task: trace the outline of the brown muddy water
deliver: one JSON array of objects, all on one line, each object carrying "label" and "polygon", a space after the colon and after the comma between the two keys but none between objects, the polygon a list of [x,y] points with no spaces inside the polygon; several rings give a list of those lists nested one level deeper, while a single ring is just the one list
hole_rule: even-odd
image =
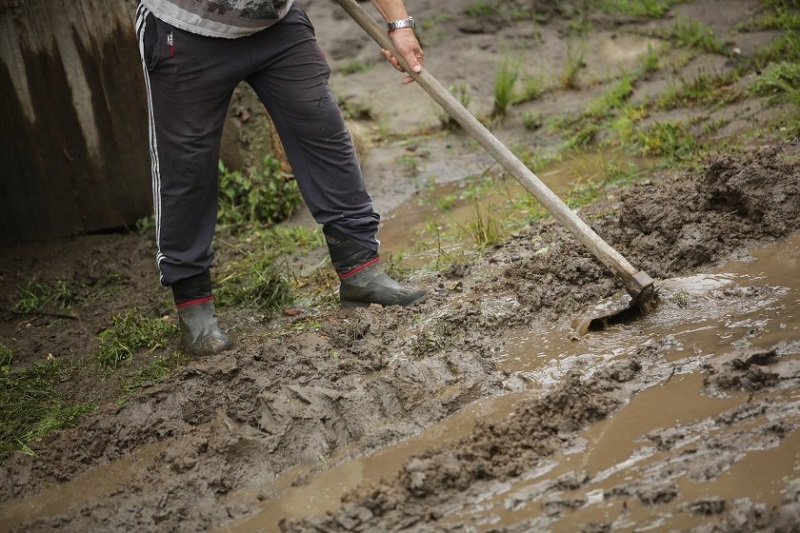
[{"label": "brown muddy water", "polygon": [[[588,522],[613,523],[613,529],[660,530],[689,528],[704,524],[709,513],[731,501],[743,499],[772,506],[780,503],[788,476],[800,469],[800,432],[794,431],[783,439],[771,439],[763,424],[796,426],[800,417],[800,389],[791,388],[770,399],[786,408],[749,416],[737,415],[769,392],[725,391],[708,378],[708,369],[731,354],[754,353],[779,345],[788,367],[781,371],[783,378],[796,379],[800,366],[800,232],[785,241],[756,250],[745,260],[727,264],[703,275],[659,281],[660,304],[653,313],[633,323],[618,326],[577,339],[565,325],[544,324],[502,339],[505,349],[497,357],[509,374],[509,394],[476,402],[418,436],[364,457],[347,460],[347,450],[331,460],[332,468],[313,474],[300,467],[248,492],[263,499],[262,512],[219,530],[229,532],[261,531],[278,532],[280,518],[298,518],[339,508],[341,496],[359,485],[393,477],[404,462],[430,448],[463,436],[479,421],[499,420],[511,414],[519,402],[553,386],[570,370],[591,368],[656,342],[669,344],[669,353],[649,372],[655,377],[609,418],[595,423],[582,432],[577,444],[551,457],[523,479],[487,485],[480,494],[465,498],[448,510],[440,525],[470,523],[475,531],[487,531],[527,521],[557,531],[575,531]],[[554,500],[551,487],[564,479],[580,478],[582,482],[569,485]],[[725,448],[727,463],[719,466],[715,446]],[[639,498],[612,497],[636,493]],[[233,493],[231,501],[244,494]]]}]

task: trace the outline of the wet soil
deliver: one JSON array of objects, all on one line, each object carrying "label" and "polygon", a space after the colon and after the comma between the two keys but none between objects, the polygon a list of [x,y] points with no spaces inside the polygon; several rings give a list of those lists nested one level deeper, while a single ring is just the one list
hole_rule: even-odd
[{"label": "wet soil", "polygon": [[[613,531],[617,530],[796,531],[800,520],[800,382],[800,144],[763,138],[746,149],[720,153],[691,168],[650,170],[646,178],[579,211],[598,233],[632,262],[657,279],[659,299],[651,315],[576,339],[570,324],[586,308],[621,291],[621,282],[554,221],[536,221],[470,263],[418,278],[431,295],[414,309],[370,308],[347,312],[322,307],[267,319],[240,309],[221,309],[220,319],[232,332],[237,346],[222,356],[187,360],[175,373],[116,402],[120,379],[104,372],[60,385],[73,398],[96,399],[100,408],[76,427],[57,431],[32,449],[35,455],[16,454],[0,468],[0,531],[419,531]],[[78,361],[92,352],[112,315],[133,308],[174,321],[168,294],[157,285],[151,236],[129,233],[99,235],[4,250],[0,259],[0,337],[22,364],[51,357]],[[456,181],[491,163],[458,133],[426,135],[438,121],[417,87],[396,87],[397,73],[375,66],[367,73],[333,76],[340,99],[368,105],[379,91],[408,91],[380,106],[382,126],[355,124],[368,153],[364,165],[377,206],[386,212],[412,198],[426,181]],[[432,68],[450,80],[471,79],[477,94],[492,94],[487,67],[505,52],[497,43],[513,40],[523,49],[536,37],[542,62],[555,62],[564,51],[557,37],[574,15],[569,3],[537,3],[544,18],[536,33],[522,24],[465,18],[462,3],[418,2],[420,17],[442,15],[426,46]],[[313,1],[307,7],[334,67],[354,57],[381,65],[365,39],[329,3]],[[18,288],[33,279],[49,284],[67,278],[85,289],[67,312],[54,307],[29,316],[12,311]],[[546,95],[536,108],[545,114],[583,105],[593,96],[592,74],[605,64],[592,58],[582,90]],[[695,1],[677,7],[727,33],[737,21],[719,16],[721,1]],[[495,133],[513,143],[532,135],[511,117]],[[636,21],[597,18],[598,39]],[[131,368],[178,349],[176,338],[170,346],[135,357]],[[758,2],[723,2],[742,17],[752,13]],[[411,176],[397,161],[414,153],[420,162]],[[537,132],[526,142],[543,149],[555,140]],[[384,229],[400,236],[403,221],[387,216]],[[737,127],[752,128],[763,117],[756,112]],[[415,135],[379,139],[378,129]],[[749,33],[737,44],[746,49],[758,40]]]}]

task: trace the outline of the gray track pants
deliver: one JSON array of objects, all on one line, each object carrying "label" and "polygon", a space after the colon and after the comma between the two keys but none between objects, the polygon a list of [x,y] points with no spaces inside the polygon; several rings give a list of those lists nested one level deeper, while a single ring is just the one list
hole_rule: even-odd
[{"label": "gray track pants", "polygon": [[233,90],[242,80],[250,84],[268,110],[283,144],[306,204],[317,222],[336,229],[366,247],[377,250],[376,236],[379,219],[365,186],[352,141],[328,84],[329,68],[315,38],[313,27],[304,12],[296,6],[276,25],[251,36],[234,39],[210,38],[183,31],[155,18],[147,9],[140,5],[137,11],[136,28],[144,69],[149,112],[154,211],[156,220],[157,258],[162,284],[166,285],[207,271],[213,260],[212,240],[216,223],[218,186],[218,163],[223,125]]}]

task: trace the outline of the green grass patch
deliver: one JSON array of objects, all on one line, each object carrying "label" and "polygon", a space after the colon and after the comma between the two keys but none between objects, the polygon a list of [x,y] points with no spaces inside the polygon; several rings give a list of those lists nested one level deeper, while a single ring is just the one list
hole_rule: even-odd
[{"label": "green grass patch", "polygon": [[494,90],[494,101],[492,115],[495,117],[504,117],[508,108],[514,100],[516,83],[519,77],[519,62],[505,57],[496,68]]},{"label": "green grass patch", "polygon": [[648,44],[647,52],[641,57],[639,61],[642,73],[645,74],[649,74],[654,73],[660,70],[662,65],[661,56],[664,49],[660,50],[650,44]]},{"label": "green grass patch", "polygon": [[269,315],[282,311],[293,299],[292,283],[288,275],[275,264],[275,256],[248,252],[241,259],[229,262],[220,274],[219,288],[216,292],[216,298],[220,305],[227,305],[249,307]]},{"label": "green grass patch", "polygon": [[559,78],[561,88],[566,89],[574,89],[578,88],[578,76],[585,63],[586,49],[587,45],[585,40],[578,38],[568,38],[567,42],[566,59],[563,65]]},{"label": "green grass patch", "polygon": [[344,75],[350,75],[365,72],[369,70],[371,65],[369,63],[359,60],[351,60],[339,66],[337,70]]},{"label": "green grass patch", "polygon": [[669,88],[659,95],[655,102],[656,107],[663,110],[702,105],[712,105],[717,106],[731,104],[741,99],[743,95],[734,86],[739,79],[739,74],[736,70],[721,74],[714,74],[701,71],[692,81],[681,80],[679,84]]},{"label": "green grass patch", "polygon": [[690,131],[688,125],[682,122],[672,121],[661,122],[657,121],[644,128],[638,129],[635,133],[635,142],[644,157],[662,157],[671,161],[684,161],[695,155],[698,147],[698,141]]},{"label": "green grass patch", "polygon": [[4,462],[12,454],[19,451],[31,454],[31,444],[42,441],[52,430],[74,426],[83,417],[97,409],[93,403],[69,404],[55,392],[55,388],[67,373],[60,362],[56,360],[48,360],[34,363],[26,368],[13,369],[13,353],[0,343],[0,462]]},{"label": "green grass patch", "polygon": [[468,16],[474,18],[485,18],[497,15],[500,11],[500,7],[499,2],[490,0],[477,0],[466,7],[464,13]]},{"label": "green grass patch", "polygon": [[610,114],[614,110],[621,108],[633,93],[633,77],[629,75],[625,75],[611,87],[606,93],[590,102],[587,107],[585,113],[589,116],[596,118],[604,117]]},{"label": "green grass patch", "polygon": [[769,65],[753,83],[750,87],[750,91],[759,96],[771,96],[791,93],[800,89],[800,62],[780,62]]},{"label": "green grass patch", "polygon": [[40,312],[49,305],[54,304],[63,309],[67,308],[75,302],[75,296],[73,290],[66,281],[60,280],[53,286],[31,281],[19,289],[15,305],[15,311],[22,313],[35,313]]},{"label": "green grass patch", "polygon": [[234,231],[256,227],[266,224],[274,224],[285,220],[293,214],[300,205],[301,198],[298,186],[293,177],[283,172],[279,161],[269,154],[264,157],[260,168],[253,168],[246,172],[228,170],[220,161],[219,166],[219,209],[218,220],[221,225],[226,225]]},{"label": "green grass patch", "polygon": [[643,174],[643,170],[633,164],[627,164],[615,159],[603,161],[599,176],[580,182],[571,187],[565,200],[566,204],[573,209],[593,203],[603,197],[610,188],[629,186]]},{"label": "green grass patch", "polygon": [[800,61],[800,35],[796,32],[787,32],[773,41],[768,45],[755,51],[749,62],[752,68],[758,70],[764,69],[774,62],[796,62]]},{"label": "green grass patch", "polygon": [[692,19],[682,18],[678,18],[668,31],[666,37],[670,40],[681,46],[716,54],[729,55],[723,42],[716,37],[712,28]]},{"label": "green grass patch", "polygon": [[670,8],[680,0],[603,0],[600,7],[609,14],[616,14],[637,17],[641,17],[660,18],[666,15]]},{"label": "green grass patch", "polygon": [[112,325],[98,336],[100,346],[96,356],[98,362],[102,368],[116,368],[121,364],[130,361],[138,351],[152,351],[169,345],[169,340],[177,334],[177,326],[158,317],[146,317],[138,309],[130,309],[126,313],[114,315],[112,319]]}]

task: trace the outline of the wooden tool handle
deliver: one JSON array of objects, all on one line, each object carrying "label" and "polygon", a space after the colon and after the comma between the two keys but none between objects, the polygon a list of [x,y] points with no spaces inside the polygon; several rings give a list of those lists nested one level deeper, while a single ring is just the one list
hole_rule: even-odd
[{"label": "wooden tool handle", "polygon": [[397,53],[386,31],[354,0],[336,0],[349,15],[384,49],[390,50],[410,76],[477,141],[483,146],[504,169],[518,180],[552,215],[556,220],[565,226],[604,264],[618,274],[630,295],[635,299],[640,298],[645,288],[652,292],[653,280],[649,275],[636,269],[618,252],[602,239],[481,123],[442,85],[425,68],[419,74],[412,71],[405,60]]}]

